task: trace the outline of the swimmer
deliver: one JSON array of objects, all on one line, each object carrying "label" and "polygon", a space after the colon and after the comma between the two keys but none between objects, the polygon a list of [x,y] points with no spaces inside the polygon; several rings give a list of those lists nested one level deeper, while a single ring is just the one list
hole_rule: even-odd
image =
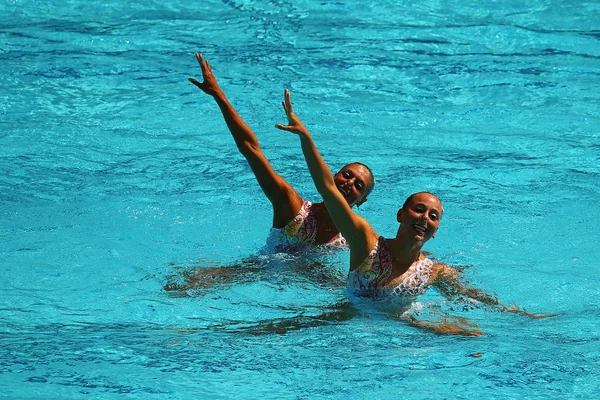
[{"label": "swimmer", "polygon": [[[253,132],[232,106],[219,86],[208,61],[203,59],[202,55],[197,52],[196,57],[202,71],[203,81],[201,82],[189,77],[189,81],[214,99],[219,107],[232,136],[241,154],[245,157],[263,192],[272,204],[273,212],[272,228],[267,241],[269,246],[278,252],[291,251],[302,247],[306,244],[318,245],[329,244],[340,247],[346,247],[346,242],[334,223],[323,202],[313,204],[302,198],[288,182],[275,172],[260,148],[257,138]],[[375,180],[370,169],[362,163],[354,162],[345,166],[331,178],[345,204],[349,207],[358,206],[366,202],[370,193],[375,185]]]},{"label": "swimmer", "polygon": [[[544,318],[552,315],[530,314],[514,306],[508,307],[501,304],[497,298],[477,289],[466,287],[458,278],[458,271],[447,265],[435,262],[422,253],[422,246],[436,235],[443,213],[442,203],[438,197],[428,191],[411,194],[398,211],[396,217],[400,225],[394,238],[386,238],[378,234],[366,220],[352,211],[316,147],[309,132],[293,111],[290,93],[285,89],[283,105],[288,121],[288,125],[276,124],[277,129],[289,131],[299,136],[304,156],[315,185],[321,195],[334,222],[347,241],[350,249],[350,269],[347,280],[347,290],[355,297],[388,302],[400,305],[400,310],[406,310],[416,297],[424,293],[431,286],[437,287],[441,294],[449,298],[464,296],[482,303],[499,307],[503,311],[525,315],[534,318]],[[463,319],[449,320],[445,317],[439,324],[420,321],[404,312],[399,312],[400,318],[416,326],[442,334],[454,334],[478,336],[484,333]]]}]

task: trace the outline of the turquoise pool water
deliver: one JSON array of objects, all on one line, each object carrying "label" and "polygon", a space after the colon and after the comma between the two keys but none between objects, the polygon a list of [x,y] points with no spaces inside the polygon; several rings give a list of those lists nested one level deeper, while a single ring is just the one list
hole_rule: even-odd
[{"label": "turquoise pool water", "polygon": [[[537,1],[361,2],[356,5],[324,1],[147,1],[90,3],[76,0],[59,3],[7,0],[0,2],[0,108],[2,147],[0,151],[0,254],[4,271],[0,277],[0,396],[15,399],[95,398],[201,399],[288,399],[595,398],[600,376],[600,247],[600,132],[600,7],[597,2]],[[468,317],[488,334],[478,338],[435,336],[376,313],[319,324],[313,317],[326,313],[340,316],[346,293],[333,279],[346,271],[347,253],[322,255],[319,262],[270,255],[243,267],[231,282],[177,296],[162,289],[167,280],[204,267],[225,268],[261,251],[270,225],[271,210],[229,135],[214,103],[186,80],[201,73],[192,54],[199,50],[207,57],[229,98],[256,132],[273,166],[307,198],[318,200],[299,150],[298,138],[272,128],[285,119],[280,104],[284,87],[291,89],[296,110],[311,131],[332,169],[357,159],[371,166],[379,185],[360,211],[386,237],[396,233],[395,214],[405,196],[421,189],[439,193],[446,211],[439,233],[425,248],[452,265],[470,265],[465,274],[472,283],[530,311],[560,313],[555,319],[535,320],[447,302],[432,290],[419,300],[426,308]]]}]

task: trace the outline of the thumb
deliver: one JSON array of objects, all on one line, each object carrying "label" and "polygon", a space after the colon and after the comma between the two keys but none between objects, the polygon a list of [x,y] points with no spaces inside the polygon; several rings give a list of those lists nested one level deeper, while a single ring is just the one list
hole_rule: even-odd
[{"label": "thumb", "polygon": [[200,88],[201,88],[201,83],[196,80],[197,79],[192,78],[188,78],[189,83],[190,82],[196,86]]},{"label": "thumb", "polygon": [[281,130],[290,131],[292,131],[293,128],[291,126],[280,124],[275,124],[275,127]]}]

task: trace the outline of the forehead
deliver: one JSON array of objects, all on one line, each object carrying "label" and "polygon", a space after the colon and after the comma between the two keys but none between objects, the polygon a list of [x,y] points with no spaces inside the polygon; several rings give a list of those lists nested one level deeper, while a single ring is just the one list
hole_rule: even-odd
[{"label": "forehead", "polygon": [[353,172],[353,173],[356,177],[361,179],[366,183],[370,184],[371,182],[371,174],[369,170],[364,166],[360,164],[350,164],[343,167],[341,171],[346,171],[348,170]]},{"label": "forehead", "polygon": [[411,197],[410,204],[420,204],[418,203],[424,204],[431,208],[437,209],[438,211],[442,210],[441,202],[436,196],[429,193],[419,193]]}]

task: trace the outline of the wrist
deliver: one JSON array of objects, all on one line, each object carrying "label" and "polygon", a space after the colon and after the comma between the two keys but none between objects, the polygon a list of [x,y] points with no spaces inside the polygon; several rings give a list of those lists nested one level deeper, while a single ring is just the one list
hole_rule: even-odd
[{"label": "wrist", "polygon": [[305,141],[312,142],[312,139],[310,134],[307,129],[303,128],[305,129],[299,130],[297,131],[298,135],[302,141]]},{"label": "wrist", "polygon": [[225,101],[227,100],[225,95],[223,91],[219,88],[216,89],[210,93],[209,93],[215,100],[220,101]]}]

